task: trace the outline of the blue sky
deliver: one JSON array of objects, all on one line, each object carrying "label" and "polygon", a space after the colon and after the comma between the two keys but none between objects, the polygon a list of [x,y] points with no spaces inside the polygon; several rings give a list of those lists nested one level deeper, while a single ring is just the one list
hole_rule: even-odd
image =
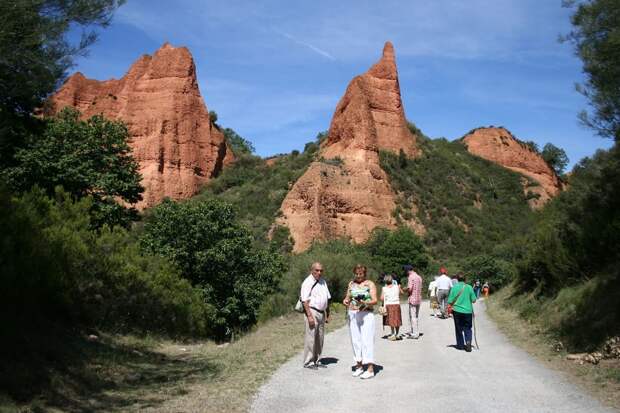
[{"label": "blue sky", "polygon": [[611,141],[600,138],[578,124],[576,114],[588,104],[574,89],[574,83],[582,80],[581,62],[574,56],[571,44],[558,43],[558,36],[570,30],[570,9],[561,8],[561,0],[473,0],[295,1],[275,0],[257,1],[153,0],[130,0],[116,12],[112,25],[103,31],[87,57],[78,59],[75,69],[94,79],[119,78],[141,54],[151,54],[166,41],[175,46],[187,46],[194,56],[201,92],[209,109],[217,111],[220,124],[233,129],[254,143],[258,154],[264,156],[300,149],[319,132],[328,129],[333,111],[351,79],[367,70],[380,57],[384,41],[391,40],[395,48],[404,107],[407,117],[431,137],[458,138],[477,126],[505,126],[521,139],[536,141],[541,147],[548,141],[565,149],[572,164],[599,148],[611,146]]}]

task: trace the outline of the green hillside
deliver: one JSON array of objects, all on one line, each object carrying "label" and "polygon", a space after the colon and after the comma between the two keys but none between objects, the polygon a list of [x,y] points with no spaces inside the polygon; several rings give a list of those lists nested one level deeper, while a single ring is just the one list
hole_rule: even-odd
[{"label": "green hillside", "polygon": [[[521,182],[522,176],[478,157],[469,154],[459,141],[449,142],[443,139],[420,138],[420,144],[423,154],[419,158],[411,159],[385,152],[381,152],[381,165],[388,174],[393,187],[398,194],[397,207],[394,213],[398,220],[403,223],[415,216],[428,230],[422,238],[433,260],[459,261],[472,255],[488,254],[502,256],[500,244],[516,233],[523,233],[531,223],[535,215],[528,206]],[[270,166],[258,157],[246,155],[211,182],[196,199],[219,198],[233,205],[243,223],[251,229],[258,242],[267,242],[267,234],[278,214],[281,203],[293,183],[304,173],[310,162],[318,156],[318,142],[320,135],[316,142],[308,143],[303,153],[295,151],[290,154],[282,155]],[[279,227],[274,241],[288,251],[287,230]]]},{"label": "green hillside", "polygon": [[444,139],[422,139],[418,141],[423,153],[417,159],[410,159],[387,152],[381,152],[381,166],[388,173],[393,189],[399,194],[395,214],[400,221],[408,221],[414,216],[426,227],[424,242],[435,259],[458,259],[477,254],[501,254],[500,244],[513,235],[525,232],[532,221],[534,214],[528,205],[521,181],[521,175],[469,153],[460,141],[450,142]]}]

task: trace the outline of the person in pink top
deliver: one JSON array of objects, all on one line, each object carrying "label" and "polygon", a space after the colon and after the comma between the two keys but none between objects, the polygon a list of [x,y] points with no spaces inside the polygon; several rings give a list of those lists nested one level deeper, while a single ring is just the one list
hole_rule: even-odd
[{"label": "person in pink top", "polygon": [[423,281],[420,275],[417,274],[411,266],[406,266],[405,268],[408,274],[408,281],[407,286],[409,310],[409,317],[411,329],[411,334],[409,338],[418,339],[420,335],[419,328],[419,313],[422,296]]}]

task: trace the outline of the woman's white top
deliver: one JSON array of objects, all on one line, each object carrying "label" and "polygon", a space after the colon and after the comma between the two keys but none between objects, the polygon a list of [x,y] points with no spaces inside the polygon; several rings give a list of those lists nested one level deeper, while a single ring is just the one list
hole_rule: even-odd
[{"label": "woman's white top", "polygon": [[397,285],[392,284],[388,286],[384,286],[382,291],[385,305],[395,304],[399,304],[400,303],[399,298],[399,289]]}]

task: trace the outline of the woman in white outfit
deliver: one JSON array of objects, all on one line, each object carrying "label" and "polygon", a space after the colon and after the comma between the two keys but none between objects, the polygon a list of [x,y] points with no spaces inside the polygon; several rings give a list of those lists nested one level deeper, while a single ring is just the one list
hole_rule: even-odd
[{"label": "woman in white outfit", "polygon": [[[367,279],[367,271],[365,266],[359,264],[354,267],[355,279],[349,283],[343,304],[348,307],[348,317],[351,339],[356,366],[352,376],[366,379],[374,377],[374,348],[375,326],[375,318],[373,312],[373,307],[377,302],[377,295],[375,283]],[[367,364],[366,372],[362,367]]]}]

